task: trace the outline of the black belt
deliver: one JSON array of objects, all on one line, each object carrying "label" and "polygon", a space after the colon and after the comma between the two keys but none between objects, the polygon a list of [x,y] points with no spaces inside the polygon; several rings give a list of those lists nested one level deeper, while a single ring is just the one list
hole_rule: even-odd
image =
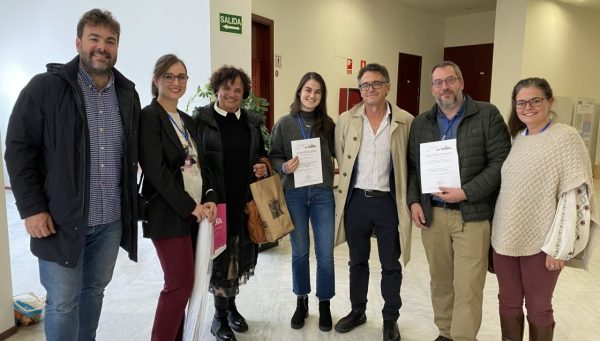
[{"label": "black belt", "polygon": [[387,196],[391,193],[390,192],[384,191],[372,190],[368,190],[357,188],[356,188],[353,190],[362,194],[366,197],[382,197]]},{"label": "black belt", "polygon": [[431,205],[434,207],[438,207],[451,210],[455,210],[460,211],[460,204],[458,203],[448,203],[432,200]]}]

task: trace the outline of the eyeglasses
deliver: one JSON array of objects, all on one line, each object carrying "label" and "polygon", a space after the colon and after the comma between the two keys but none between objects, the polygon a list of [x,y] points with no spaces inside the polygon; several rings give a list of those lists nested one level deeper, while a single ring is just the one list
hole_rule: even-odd
[{"label": "eyeglasses", "polygon": [[387,82],[379,81],[374,81],[370,83],[367,82],[360,84],[359,85],[360,90],[363,91],[368,91],[371,87],[376,90],[382,88],[383,85],[387,84]]},{"label": "eyeglasses", "polygon": [[457,77],[452,76],[442,80],[443,79],[439,79],[432,81],[433,88],[434,87],[438,88],[443,86],[444,82],[449,86],[456,84],[459,80],[459,78]]},{"label": "eyeglasses", "polygon": [[162,73],[162,78],[168,83],[172,83],[176,78],[179,82],[180,83],[185,84],[189,78],[189,76],[185,74],[181,74],[175,75],[171,73],[164,73],[163,75]]},{"label": "eyeglasses", "polygon": [[528,100],[519,100],[515,102],[515,105],[517,109],[525,109],[528,103],[531,107],[538,107],[542,105],[543,101],[544,100],[548,98],[545,98],[535,97]]}]

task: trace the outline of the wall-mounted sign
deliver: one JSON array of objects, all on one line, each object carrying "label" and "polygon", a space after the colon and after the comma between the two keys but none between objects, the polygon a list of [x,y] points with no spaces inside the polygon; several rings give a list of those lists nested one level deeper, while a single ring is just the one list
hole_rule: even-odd
[{"label": "wall-mounted sign", "polygon": [[348,74],[352,74],[353,62],[353,60],[349,58],[348,57],[346,64],[346,73]]},{"label": "wall-mounted sign", "polygon": [[366,60],[360,60],[360,67],[361,69],[365,67],[367,63]]},{"label": "wall-mounted sign", "polygon": [[223,32],[233,33],[238,34],[242,34],[242,18],[243,17],[224,13],[219,13],[219,23],[220,31]]}]

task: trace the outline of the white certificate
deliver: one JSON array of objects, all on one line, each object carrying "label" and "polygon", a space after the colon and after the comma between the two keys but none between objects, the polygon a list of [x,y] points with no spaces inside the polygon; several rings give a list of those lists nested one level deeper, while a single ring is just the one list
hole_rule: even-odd
[{"label": "white certificate", "polygon": [[420,165],[421,187],[423,194],[440,192],[439,187],[461,188],[461,184],[458,157],[456,143],[456,139],[449,139],[440,141],[420,144]]},{"label": "white certificate", "polygon": [[299,165],[294,173],[294,183],[296,188],[311,185],[323,183],[322,164],[321,157],[320,138],[310,138],[312,139],[307,139],[291,141],[292,153],[293,157],[298,157],[299,161]]}]

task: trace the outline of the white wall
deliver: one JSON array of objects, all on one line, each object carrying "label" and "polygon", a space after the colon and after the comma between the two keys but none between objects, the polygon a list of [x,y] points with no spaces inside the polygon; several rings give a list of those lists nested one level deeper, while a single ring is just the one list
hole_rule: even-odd
[{"label": "white wall", "polygon": [[[559,2],[544,0],[529,0],[527,10],[527,18],[523,57],[522,77],[538,76],[546,78],[552,87],[555,95],[575,98],[579,97],[595,99],[596,103],[600,103],[600,13],[583,9]],[[598,118],[596,114],[594,122],[591,142],[589,148],[592,163],[595,164],[598,124]]]},{"label": "white wall", "polygon": [[479,13],[469,14],[445,18],[445,33],[444,46],[449,47],[475,45],[493,43],[494,39],[495,20],[496,16],[495,11],[488,11]]},{"label": "white wall", "polygon": [[[188,91],[179,104],[182,109],[195,90],[195,84],[205,83],[210,74],[209,4],[208,0],[196,1],[188,1],[184,4],[173,5],[160,2],[161,6],[153,6],[144,0],[97,0],[92,3],[79,1],[61,0],[48,1],[40,0],[3,0],[0,12],[0,31],[2,35],[2,53],[0,53],[0,133],[6,137],[6,126],[14,103],[20,91],[34,74],[45,72],[45,65],[50,62],[67,62],[76,55],[75,43],[77,23],[84,12],[95,7],[110,10],[121,25],[121,34],[118,59],[116,68],[135,83],[141,98],[142,107],[151,101],[150,87],[151,77],[154,64],[158,57],[166,53],[175,53],[186,62],[190,76]],[[8,178],[5,172],[5,178],[8,184]]]},{"label": "white wall", "polygon": [[[0,278],[0,334],[6,331],[15,325],[14,321],[13,296],[12,286],[9,248],[8,237],[7,212],[4,208],[6,205],[6,200],[4,191],[0,191],[0,219],[0,267],[2,275]],[[2,172],[0,175],[0,188],[3,188],[4,184]],[[3,168],[3,158],[0,158],[0,168]]]},{"label": "white wall", "polygon": [[510,110],[510,96],[513,86],[522,77],[522,70],[525,28],[527,0],[503,0],[497,2],[496,13],[492,78],[490,102],[495,104],[506,119]]},{"label": "white wall", "polygon": [[598,102],[600,98],[600,65],[598,61],[600,56],[600,13],[582,9],[574,6],[551,0],[504,0],[497,3],[496,31],[492,85],[492,100],[506,117],[510,111],[510,94],[515,83],[520,79],[534,76],[546,78],[552,87],[555,96],[595,98]]},{"label": "white wall", "polygon": [[538,76],[546,78],[552,86],[555,93],[562,96],[595,98],[600,100],[600,13],[591,11],[554,1],[542,0],[529,0],[527,10],[527,17],[523,55],[523,77]]},{"label": "white wall", "polygon": [[[444,20],[440,17],[406,8],[389,1],[379,1],[375,3],[364,0],[330,0],[326,1],[314,0],[297,1],[285,0],[254,0],[252,6],[253,13],[274,20],[275,54],[282,56],[282,67],[279,71],[279,77],[275,77],[275,120],[287,113],[299,80],[306,71],[317,71],[324,77],[328,90],[328,112],[335,120],[338,114],[339,88],[358,86],[356,78],[361,58],[369,62],[377,62],[387,67],[391,78],[392,88],[388,97],[391,102],[395,104],[399,52],[423,56],[420,110],[424,111],[434,103],[429,87],[429,70],[443,57]],[[353,75],[347,75],[345,70],[346,58],[352,58],[354,62]]]},{"label": "white wall", "polygon": [[[213,71],[226,64],[241,68],[250,76],[252,72],[251,67],[251,1],[227,0],[210,0],[210,9],[211,13],[210,18],[211,31],[210,36],[211,67]],[[219,13],[223,13],[235,15],[242,17],[242,34],[225,33],[219,31]]]}]

